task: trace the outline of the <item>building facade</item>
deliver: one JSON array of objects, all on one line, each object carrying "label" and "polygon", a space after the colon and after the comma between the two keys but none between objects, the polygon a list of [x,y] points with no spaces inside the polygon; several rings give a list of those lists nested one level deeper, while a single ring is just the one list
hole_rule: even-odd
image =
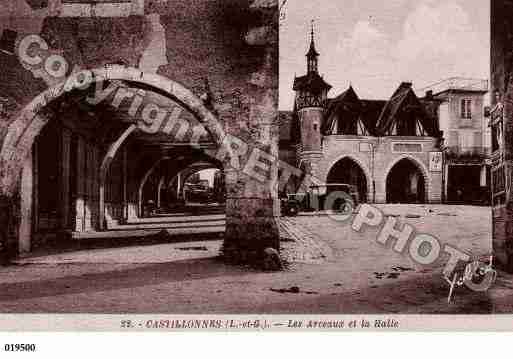
[{"label": "building facade", "polygon": [[[332,99],[328,97],[330,86],[318,72],[318,53],[315,48],[314,35],[312,31],[309,51],[306,55],[307,61],[307,74],[294,79],[295,102],[293,111],[281,113],[280,152],[281,159],[297,166],[323,183],[345,183],[357,185],[361,201],[381,203],[437,203],[442,201],[442,136],[437,119],[438,101],[433,98],[418,98],[410,83],[402,83],[388,100],[371,100],[361,99],[352,87]],[[292,184],[288,190],[294,190]]]},{"label": "building facade", "polygon": [[488,159],[491,149],[491,134],[488,125],[488,116],[485,112],[484,96],[488,91],[488,80],[465,78],[450,78],[426,88],[426,98],[430,98],[439,102],[438,112],[439,126],[444,136],[444,170],[443,197],[445,202],[450,203],[480,204],[489,203],[489,170]]}]

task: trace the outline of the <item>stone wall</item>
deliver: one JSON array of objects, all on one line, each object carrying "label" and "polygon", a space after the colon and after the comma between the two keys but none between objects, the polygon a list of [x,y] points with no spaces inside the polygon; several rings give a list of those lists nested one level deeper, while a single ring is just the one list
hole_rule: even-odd
[{"label": "stone wall", "polygon": [[490,78],[491,82],[492,108],[499,104],[503,105],[502,113],[497,115],[503,119],[504,125],[503,145],[501,149],[492,155],[492,196],[499,190],[493,187],[497,183],[505,183],[506,191],[504,200],[494,204],[493,211],[493,251],[496,259],[496,263],[509,272],[513,272],[513,201],[511,188],[513,160],[513,1],[507,0],[492,0],[491,5],[491,71]]}]

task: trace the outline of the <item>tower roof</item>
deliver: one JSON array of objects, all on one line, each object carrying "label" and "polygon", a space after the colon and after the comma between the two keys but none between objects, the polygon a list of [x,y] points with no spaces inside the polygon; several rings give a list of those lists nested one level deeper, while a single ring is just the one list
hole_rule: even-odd
[{"label": "tower roof", "polygon": [[311,37],[310,48],[307,54],[307,74],[303,76],[297,77],[294,78],[293,89],[295,91],[308,91],[314,94],[321,94],[325,90],[329,91],[332,86],[325,82],[323,78],[318,71],[318,67],[317,58],[319,55],[315,48],[314,38],[313,19],[310,33]]},{"label": "tower roof", "polygon": [[312,19],[311,31],[310,36],[311,34],[311,38],[309,50],[306,55],[308,57],[318,57],[320,54],[316,51],[315,47],[314,36],[313,20]]},{"label": "tower roof", "polygon": [[293,91],[302,90],[308,90],[314,93],[319,93],[325,89],[329,90],[332,86],[327,83],[317,72],[311,72],[306,75],[299,77],[294,78]]}]

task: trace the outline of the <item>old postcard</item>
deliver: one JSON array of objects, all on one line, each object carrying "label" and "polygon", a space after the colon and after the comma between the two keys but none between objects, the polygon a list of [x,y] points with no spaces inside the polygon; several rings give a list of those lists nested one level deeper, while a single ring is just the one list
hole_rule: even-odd
[{"label": "old postcard", "polygon": [[[513,0],[306,0],[0,0],[0,331],[306,331],[513,330],[513,55]],[[33,350],[9,343],[0,349],[9,352]]]}]

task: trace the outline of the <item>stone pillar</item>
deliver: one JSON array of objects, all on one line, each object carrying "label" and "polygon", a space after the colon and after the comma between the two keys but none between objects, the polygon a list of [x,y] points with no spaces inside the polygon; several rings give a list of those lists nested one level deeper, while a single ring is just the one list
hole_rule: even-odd
[{"label": "stone pillar", "polygon": [[129,217],[128,202],[128,195],[127,191],[128,181],[127,175],[128,177],[128,158],[126,146],[124,146],[122,150],[122,165],[123,187],[123,221],[126,223]]},{"label": "stone pillar", "polygon": [[91,212],[92,210],[91,223],[92,229],[97,230],[101,229],[99,222],[104,218],[104,216],[100,216],[99,209],[100,176],[99,176],[101,161],[101,152],[100,148],[98,144],[94,143],[91,147],[91,183],[90,204]]},{"label": "stone pillar", "polygon": [[375,197],[375,203],[380,204],[386,203],[386,190],[387,192],[386,183],[386,175],[388,174],[384,174],[381,176],[377,176],[376,180],[375,181],[376,188]]},{"label": "stone pillar", "polygon": [[165,178],[166,180],[165,176],[162,176],[158,184],[157,189],[157,208],[161,209],[161,194],[162,188],[164,184]]},{"label": "stone pillar", "polygon": [[[250,29],[246,36],[246,42],[250,45],[264,46],[265,50],[260,66],[248,78],[246,97],[242,96],[235,102],[247,102],[247,105],[238,107],[233,119],[228,122],[230,133],[240,132],[238,138],[248,147],[246,153],[240,156],[239,168],[225,166],[227,196],[226,207],[226,230],[223,251],[224,258],[230,263],[246,264],[271,269],[279,269],[282,263],[276,262],[273,268],[267,266],[269,253],[277,254],[280,249],[277,206],[278,196],[277,180],[278,172],[277,164],[278,154],[278,80],[277,76],[278,68],[278,14],[276,2],[255,0],[251,5],[251,9],[263,16],[265,26]],[[239,130],[246,127],[249,131]]]},{"label": "stone pillar", "polygon": [[17,238],[18,234],[15,229],[18,227],[19,209],[18,207],[19,199],[12,194],[4,194],[0,196],[0,265],[8,265],[11,259],[16,256],[18,250],[17,245]]},{"label": "stone pillar", "polygon": [[84,171],[85,184],[84,189],[84,231],[89,231],[93,230],[93,223],[94,209],[93,198],[94,194],[93,189],[93,180],[95,168],[93,150],[94,152],[94,146],[88,142],[84,142],[84,158],[86,162],[86,171]]},{"label": "stone pillar", "polygon": [[181,173],[180,171],[177,175],[177,185],[176,196],[177,200],[179,200],[183,197],[181,195],[182,189],[182,182],[181,184],[182,178]]},{"label": "stone pillar", "polygon": [[61,218],[61,225],[63,229],[67,229],[69,225],[70,201],[69,203],[70,195],[70,161],[71,139],[71,131],[63,126],[62,130],[61,149],[61,155],[60,172],[61,176],[60,185],[61,190],[60,190]]},{"label": "stone pillar", "polygon": [[39,164],[38,166],[39,160],[39,142],[35,141],[32,148],[33,168],[33,203],[32,224],[33,232],[37,233],[39,226]]},{"label": "stone pillar", "polygon": [[85,208],[85,175],[84,170],[85,150],[85,146],[83,138],[79,136],[77,139],[77,151],[76,166],[76,180],[77,196],[75,204],[75,231],[80,232],[84,231],[84,224],[85,220],[84,216]]},{"label": "stone pillar", "polygon": [[493,232],[493,254],[495,259],[494,263],[503,270],[513,273],[513,191],[512,187],[513,167],[513,44],[511,40],[513,33],[513,8],[509,0],[491,0],[491,88],[492,100],[491,123],[494,135],[498,135],[498,148],[494,148],[491,155],[492,169],[492,202]]},{"label": "stone pillar", "polygon": [[483,187],[487,186],[487,173],[486,169],[487,169],[486,165],[482,165],[480,171],[480,186]]},{"label": "stone pillar", "polygon": [[30,252],[31,248],[32,225],[33,225],[32,219],[33,213],[32,209],[33,203],[33,187],[34,183],[33,178],[33,161],[32,150],[25,160],[22,172],[21,183],[21,198],[20,223],[18,231],[19,234],[18,251],[21,254]]},{"label": "stone pillar", "polygon": [[443,189],[443,201],[446,202],[448,201],[448,187],[449,163],[446,163],[444,166]]}]

